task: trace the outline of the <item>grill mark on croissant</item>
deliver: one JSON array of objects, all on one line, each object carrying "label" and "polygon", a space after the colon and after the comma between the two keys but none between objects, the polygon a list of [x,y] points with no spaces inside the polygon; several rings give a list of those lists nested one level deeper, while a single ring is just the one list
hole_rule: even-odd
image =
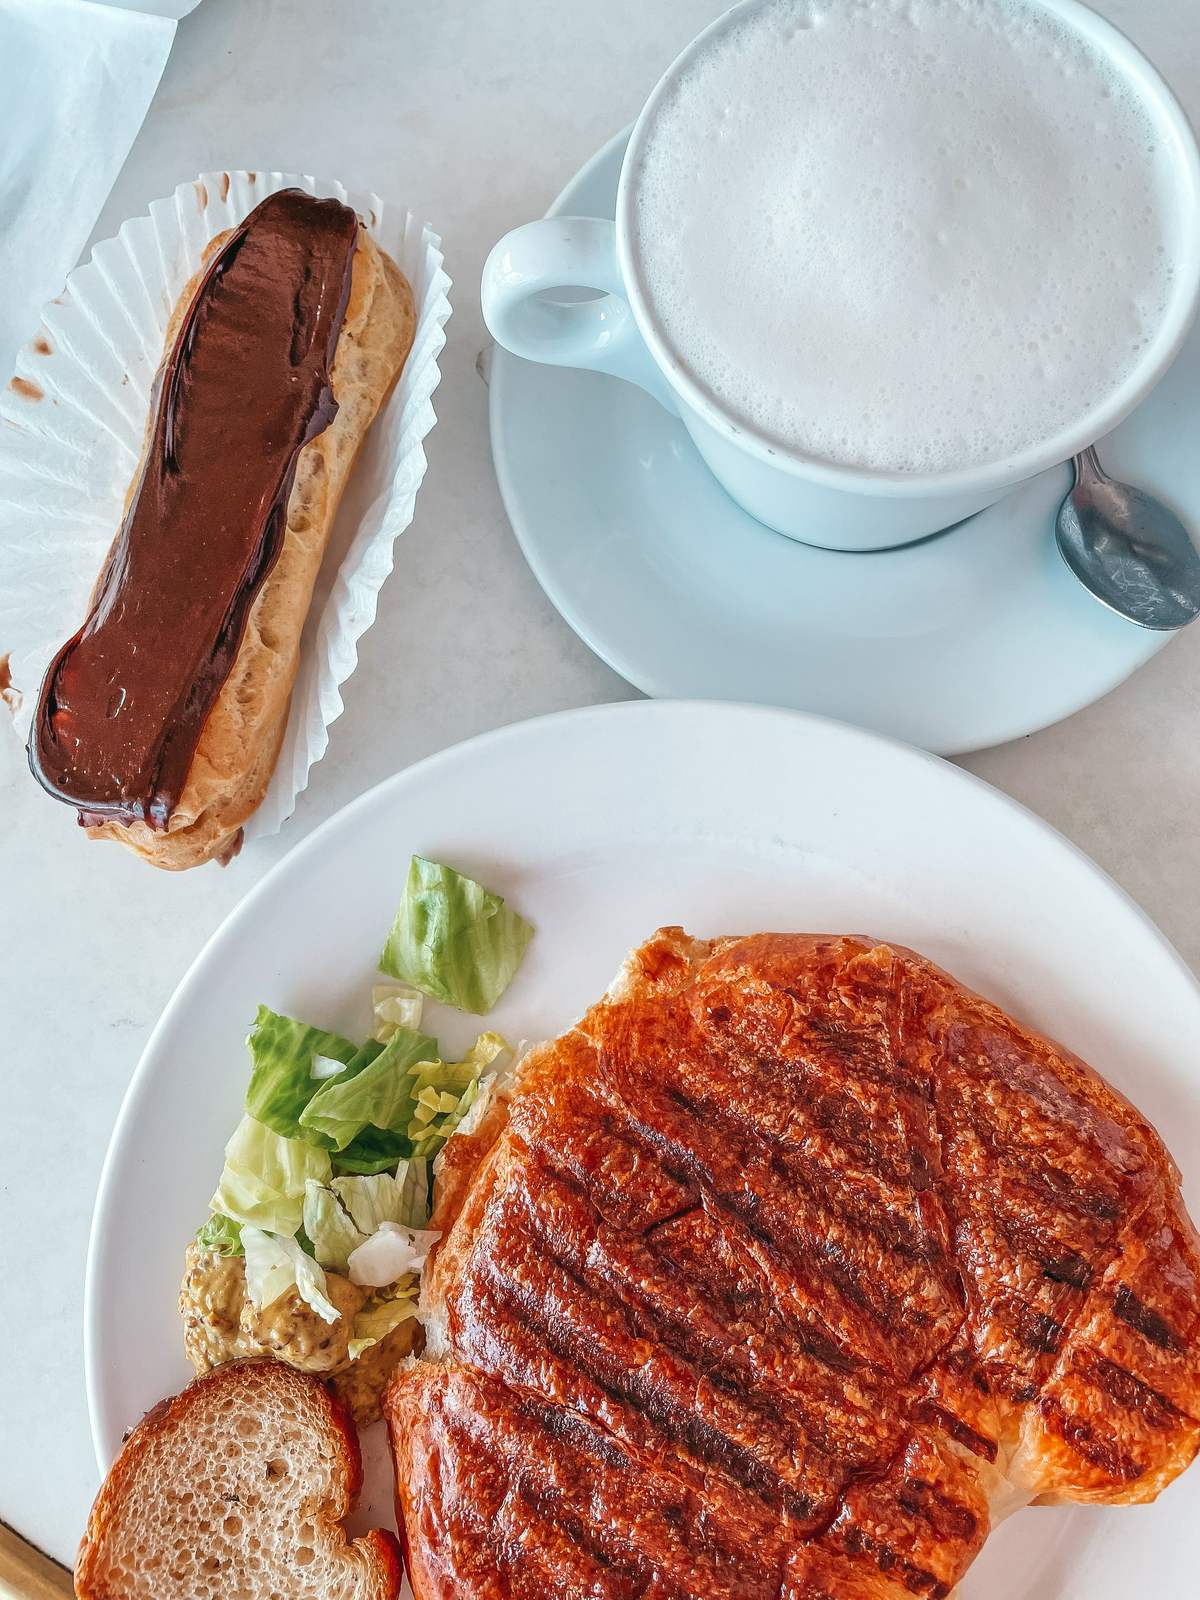
[{"label": "grill mark on croissant", "polygon": [[1059,1437],[1077,1453],[1111,1479],[1124,1482],[1135,1482],[1144,1473],[1145,1465],[1111,1439],[1102,1435],[1094,1424],[1083,1415],[1069,1410],[1055,1396],[1043,1394],[1036,1398],[1037,1407],[1048,1430]]},{"label": "grill mark on croissant", "polygon": [[[524,1330],[535,1337],[571,1373],[586,1380],[619,1406],[649,1421],[700,1465],[714,1466],[736,1485],[803,1524],[810,1524],[823,1513],[818,1499],[784,1480],[770,1462],[730,1436],[697,1409],[687,1409],[663,1382],[620,1364],[615,1353],[568,1322],[562,1301],[551,1292],[547,1281],[540,1296],[508,1275],[505,1261],[493,1257],[479,1264],[476,1276],[492,1291],[496,1311],[519,1315]],[[473,1340],[470,1328],[463,1328],[462,1348],[486,1364],[485,1351]],[[763,1424],[758,1440],[772,1434],[780,1451],[779,1426],[759,1413],[756,1419]],[[686,1363],[686,1356],[669,1342],[663,1352]],[[585,1290],[583,1282],[556,1261],[564,1277]],[[755,1409],[741,1390],[736,1393],[752,1413]]]},{"label": "grill mark on croissant", "polygon": [[[552,1521],[601,1568],[616,1569],[624,1580],[668,1582],[679,1568],[660,1552],[653,1574],[615,1525],[604,1530],[608,1542],[574,1510],[560,1491],[548,1485],[535,1457],[518,1460],[512,1475],[512,1487],[533,1512]],[[659,1503],[664,1490],[683,1489],[643,1460],[637,1462],[599,1426],[543,1401],[526,1389],[514,1393],[515,1407],[549,1437],[562,1440],[605,1465],[627,1472],[650,1473],[656,1511],[672,1522],[671,1507]],[[705,1523],[700,1537],[704,1553],[735,1576],[733,1593],[743,1600],[750,1596],[795,1596],[796,1590],[785,1586],[774,1547],[782,1530],[773,1529],[774,1539],[758,1551],[756,1570],[747,1571],[745,1547],[728,1545]],[[968,1540],[975,1535],[978,1520],[968,1508],[925,1482],[904,1479],[897,1500],[938,1537]],[[870,1568],[901,1574],[906,1588],[935,1600],[950,1590],[936,1575],[907,1558],[885,1540],[866,1537],[853,1529],[833,1536],[851,1557],[862,1557]],[[696,1536],[680,1505],[676,1517],[690,1544]],[[817,1600],[818,1590],[805,1587],[806,1600]],[[690,1596],[698,1592],[689,1585],[676,1591]],[[637,1587],[621,1590],[622,1596],[641,1593]],[[809,1548],[819,1547],[820,1539],[814,1539]]]},{"label": "grill mark on croissant", "polygon": [[[798,1146],[792,1146],[762,1130],[756,1130],[760,1139],[771,1151],[780,1181],[792,1195],[799,1193],[813,1206],[825,1203],[834,1192],[848,1222],[909,1262],[931,1265],[947,1259],[945,1250],[930,1242],[928,1227],[915,1215],[910,1216],[878,1196],[852,1187],[844,1171],[811,1158]],[[630,1207],[624,1196],[578,1160],[573,1148],[545,1140],[536,1129],[524,1126],[521,1135],[546,1165],[585,1184],[600,1216],[619,1225],[620,1214],[629,1215]],[[660,1160],[659,1152],[638,1138],[628,1117],[620,1118],[607,1108],[596,1105],[596,1131],[614,1143],[649,1159]],[[655,1221],[669,1221],[679,1210],[699,1203],[700,1184],[692,1179],[676,1178],[680,1191],[678,1206]]]},{"label": "grill mark on croissant", "polygon": [[[938,1579],[881,1541],[846,1539],[838,1531],[800,1545],[779,1520],[753,1523],[754,1543],[748,1553],[743,1509],[706,1497],[706,1515],[695,1517],[696,1486],[674,1475],[670,1458],[649,1458],[614,1439],[602,1424],[566,1410],[527,1389],[460,1369],[454,1380],[478,1388],[495,1386],[489,1394],[474,1393],[470,1407],[448,1410],[439,1396],[432,1397],[437,1429],[459,1445],[487,1446],[499,1438],[504,1446],[504,1497],[516,1496],[529,1511],[569,1537],[574,1555],[582,1551],[598,1579],[606,1572],[621,1577],[622,1588],[591,1591],[630,1600],[652,1585],[654,1595],[689,1600],[718,1594],[726,1600],[823,1600],[827,1593],[822,1576],[833,1553],[842,1561],[838,1594],[848,1594],[846,1565],[866,1567],[865,1582],[882,1569],[902,1574],[910,1591],[932,1598],[948,1592]],[[645,1561],[619,1517],[592,1523],[576,1507],[555,1462],[543,1462],[531,1445],[546,1440],[562,1443],[603,1471],[608,1468],[637,1486],[638,1502],[666,1527],[670,1542],[656,1545],[653,1564]],[[548,1600],[555,1572],[545,1573],[535,1544],[531,1552],[497,1536],[494,1522],[488,1524],[490,1573],[499,1565],[506,1595]],[[934,1528],[939,1518],[965,1532],[974,1522],[971,1512],[924,1484],[906,1481],[903,1492],[915,1515]],[[511,1427],[526,1421],[534,1431],[534,1440],[510,1437]],[[441,1527],[454,1523],[464,1508],[456,1504]],[[798,1574],[793,1559],[802,1553],[807,1558]],[[597,1487],[588,1476],[588,1494]]]},{"label": "grill mark on croissant", "polygon": [[[790,1339],[784,1329],[758,1311],[749,1295],[740,1300],[720,1282],[720,1261],[712,1262],[701,1293],[695,1277],[679,1266],[663,1244],[663,1229],[693,1216],[704,1216],[715,1230],[721,1226],[701,1207],[657,1223],[639,1240],[628,1241],[624,1255],[587,1221],[572,1229],[547,1226],[538,1208],[528,1207],[522,1219],[530,1237],[537,1240],[542,1258],[555,1262],[585,1292],[603,1298],[615,1296],[624,1309],[632,1337],[650,1342],[686,1360],[697,1374],[746,1406],[748,1415],[772,1418],[788,1415],[797,1421],[800,1438],[831,1459],[847,1465],[844,1439],[832,1436],[838,1420],[856,1418],[859,1431],[866,1430],[867,1416],[861,1404],[855,1407],[847,1399],[843,1373],[830,1372],[826,1393],[815,1392],[812,1372],[797,1369],[795,1357],[807,1357],[824,1367],[824,1351],[801,1339]],[[756,1364],[753,1351],[769,1343],[775,1358],[772,1371]],[[848,1464],[851,1471],[862,1471],[881,1451],[859,1452]],[[545,1183],[571,1187],[566,1179],[546,1175]],[[885,1460],[895,1446],[893,1427],[883,1454]],[[574,1189],[580,1204],[588,1203],[585,1191]],[[657,1284],[648,1275],[652,1268],[661,1278]],[[493,1256],[493,1268],[499,1270],[504,1263]],[[645,1247],[643,1261],[637,1258],[638,1247]]]},{"label": "grill mark on croissant", "polygon": [[[492,1249],[481,1263],[477,1277],[489,1283],[520,1317],[525,1331],[536,1334],[550,1351],[620,1404],[634,1406],[692,1454],[697,1463],[715,1463],[747,1490],[780,1507],[800,1522],[810,1522],[814,1532],[833,1523],[838,1513],[839,1495],[826,1496],[823,1508],[811,1495],[799,1495],[756,1457],[694,1413],[664,1407],[662,1395],[632,1380],[621,1381],[625,1370],[603,1360],[596,1344],[568,1337],[566,1320],[555,1313],[545,1284],[540,1297],[526,1286],[517,1286],[505,1268],[511,1262],[504,1252]],[[525,1190],[526,1213],[502,1231],[508,1241],[538,1238],[538,1260],[555,1263],[585,1294],[591,1290],[578,1257],[563,1246],[578,1235],[545,1227],[541,1216],[552,1177],[548,1170]],[[633,1337],[644,1336],[666,1352],[693,1361],[695,1348],[673,1321],[651,1319],[630,1329]],[[842,1463],[843,1485],[885,1471],[891,1453],[873,1462]],[[751,1403],[746,1387],[706,1363],[702,1376],[716,1385],[724,1378],[726,1390],[754,1412],[759,1408]],[[464,1350],[479,1358],[482,1353],[468,1331],[458,1341]],[[557,1182],[568,1182],[586,1199],[586,1186],[558,1174]],[[820,1450],[822,1441],[807,1427],[808,1440]],[[675,1217],[654,1223],[655,1232]],[[492,1307],[489,1320],[494,1320],[497,1307]]]},{"label": "grill mark on croissant", "polygon": [[1045,1354],[1057,1354],[1066,1339],[1067,1331],[1063,1324],[1044,1314],[1034,1310],[1026,1304],[1019,1304],[1018,1309],[1018,1318],[1013,1330],[1031,1350]]},{"label": "grill mark on croissant", "polygon": [[537,1516],[548,1518],[569,1537],[573,1545],[598,1567],[614,1571],[626,1582],[635,1585],[629,1592],[635,1596],[644,1591],[652,1580],[652,1565],[632,1543],[621,1556],[608,1549],[598,1531],[592,1529],[582,1515],[572,1509],[561,1492],[556,1492],[537,1473],[535,1463],[520,1462],[515,1466],[513,1488],[525,1506]]},{"label": "grill mark on croissant", "polygon": [[[1057,1209],[1049,1214],[1031,1209],[1043,1203],[1043,1198],[1022,1185],[1017,1170],[1005,1162],[998,1163],[992,1192],[983,1197],[988,1206],[987,1219],[1002,1236],[1015,1261],[1034,1264],[1046,1280],[1079,1290],[1087,1290],[1096,1279],[1095,1258],[1100,1252],[1105,1265],[1114,1253],[1119,1229],[1112,1224],[1074,1218]],[[1094,1259],[1090,1262],[1079,1246],[1088,1250]]]},{"label": "grill mark on croissant", "polygon": [[996,1443],[975,1431],[948,1409],[924,1398],[916,1402],[910,1408],[909,1414],[915,1421],[927,1421],[973,1453],[992,1463],[997,1460],[998,1450]]},{"label": "grill mark on croissant", "polygon": [[[1045,1282],[1061,1285],[1066,1297],[1057,1305],[1058,1316],[1050,1317],[1020,1294],[1008,1296],[1013,1314],[1004,1318],[1006,1327],[1034,1357],[1028,1369],[1019,1372],[1006,1362],[985,1361],[983,1373],[976,1372],[981,1388],[993,1387],[1018,1405],[1035,1404],[1053,1358],[1067,1345],[1088,1308],[1087,1292],[1120,1252],[1121,1225],[1129,1226],[1130,1212],[1111,1195],[1112,1177],[1105,1171],[1103,1182],[1073,1186],[1071,1176],[1047,1165],[1036,1149],[1027,1149],[1021,1141],[1002,1143],[997,1127],[971,1119],[969,1129],[988,1152],[990,1219],[1010,1253],[1011,1271],[1033,1266]],[[958,1069],[958,1058],[948,1055],[953,1029],[944,1037],[929,1037],[926,1057],[929,1091],[944,1152],[954,1150],[955,1124],[948,1102]],[[1058,1241],[1081,1227],[1093,1254],[1090,1263]],[[1021,1102],[1021,1126],[1025,1128],[1023,1098],[1020,1091],[1013,1097]],[[992,1306],[992,1315],[1004,1315],[999,1298]],[[1040,1207],[1030,1212],[1028,1197]],[[942,1189],[955,1188],[952,1177]],[[947,1195],[948,1209],[956,1203]]]},{"label": "grill mark on croissant", "polygon": [[[618,1575],[624,1585],[621,1592],[635,1599],[653,1587],[656,1594],[663,1593],[663,1582],[671,1583],[681,1564],[659,1553],[651,1561],[629,1537],[622,1538],[619,1527],[598,1528],[572,1507],[565,1495],[548,1484],[533,1463],[521,1463],[517,1470],[517,1492],[535,1515],[549,1518],[597,1568]],[[715,1564],[729,1568],[731,1575],[744,1565],[744,1552],[710,1543],[707,1552]],[[764,1594],[777,1587],[777,1579],[764,1575],[765,1583],[756,1592]],[[690,1592],[678,1586],[672,1592],[682,1597]],[[669,1508],[662,1508],[666,1521]]]},{"label": "grill mark on croissant", "polygon": [[[549,1480],[546,1465],[530,1452],[512,1457],[511,1471],[506,1475],[506,1500],[515,1496],[527,1510],[569,1533],[576,1559],[581,1552],[591,1567],[616,1571],[624,1581],[645,1586],[651,1565],[628,1540],[618,1553],[597,1534]],[[631,1475],[636,1469],[627,1453],[601,1430],[526,1391],[516,1391],[514,1409],[516,1417],[528,1419],[543,1437],[564,1443],[610,1469]],[[545,1592],[529,1581],[539,1576],[524,1570],[528,1557],[519,1542],[514,1550],[506,1543],[496,1552],[499,1566],[517,1586],[515,1593],[537,1595]],[[459,1412],[442,1416],[442,1424],[455,1442],[473,1442],[484,1431],[476,1417]]]},{"label": "grill mark on croissant", "polygon": [[931,1485],[907,1480],[897,1495],[897,1502],[906,1510],[925,1521],[935,1533],[963,1540],[971,1539],[977,1531],[978,1519],[965,1505],[941,1492]]},{"label": "grill mark on croissant", "polygon": [[[883,1229],[859,1227],[836,1215],[824,1237],[815,1226],[809,1238],[784,1225],[780,1214],[790,1197],[780,1192],[778,1168],[772,1164],[776,1153],[765,1131],[733,1119],[718,1106],[699,1102],[673,1085],[663,1090],[672,1108],[685,1120],[688,1142],[663,1130],[617,1098],[605,1082],[598,1087],[610,1111],[624,1110],[628,1135],[656,1158],[673,1178],[702,1192],[710,1209],[741,1224],[778,1264],[801,1277],[815,1275],[835,1285],[844,1315],[858,1322],[865,1315],[885,1342],[903,1320],[911,1334],[927,1318],[890,1289],[892,1283],[913,1279],[908,1262],[889,1265],[889,1271],[868,1274],[862,1264],[872,1251],[893,1261],[898,1253],[890,1248]],[[775,1186],[749,1189],[744,1173],[752,1163],[756,1182],[769,1173]],[[948,1297],[942,1315],[958,1317],[948,1286],[943,1286]],[[852,1237],[858,1248],[853,1256],[838,1235]]]},{"label": "grill mark on croissant", "polygon": [[[979,1141],[988,1157],[989,1172],[998,1185],[1005,1182],[1029,1191],[1029,1200],[1050,1214],[1046,1220],[1054,1220],[1061,1224],[1073,1221],[1092,1225],[1098,1238],[1111,1237],[1127,1215],[1117,1199],[1095,1184],[1080,1183],[1073,1175],[1055,1169],[1034,1153],[1027,1155],[1003,1141],[995,1130],[972,1123],[969,1130]],[[1017,1194],[1004,1195],[1012,1203],[1020,1203]]]},{"label": "grill mark on croissant", "polygon": [[[852,1148],[837,1141],[824,1159],[799,1144],[747,1119],[737,1108],[706,1098],[674,1092],[672,1097],[683,1112],[714,1129],[716,1139],[740,1137],[747,1145],[759,1147],[779,1188],[789,1195],[800,1189],[811,1206],[821,1211],[837,1206],[836,1220],[864,1236],[868,1245],[875,1244],[910,1261],[936,1267],[949,1261],[947,1251],[934,1240],[918,1214],[918,1198],[932,1189],[929,1158],[921,1151],[911,1150],[907,1173],[862,1165],[862,1174],[875,1188],[869,1188],[859,1177],[860,1193],[855,1197],[850,1185],[859,1176],[853,1163],[867,1163],[861,1143]],[[911,1215],[900,1209],[904,1205],[912,1208]]]},{"label": "grill mark on croissant", "polygon": [[[659,1128],[635,1115],[621,1098],[608,1094],[602,1100],[606,1131],[657,1160],[688,1195],[701,1194],[707,1209],[725,1223],[740,1222],[775,1256],[796,1257],[795,1245],[763,1225],[759,1192],[742,1195],[717,1192],[720,1181],[710,1158],[713,1148],[734,1141],[742,1146],[756,1143],[766,1149],[772,1177],[780,1178],[778,1162],[786,1142],[737,1116],[736,1111],[705,1103],[671,1085],[665,1091],[672,1106],[687,1118],[696,1131],[690,1146],[668,1138]],[[610,1375],[595,1360],[595,1350],[577,1346],[562,1348],[562,1323],[549,1324],[539,1317],[538,1324],[549,1347],[572,1363],[614,1398],[641,1405],[652,1417],[656,1411],[634,1385],[614,1390]],[[854,1279],[854,1264],[844,1257],[839,1262],[835,1245],[825,1252],[824,1261],[832,1265],[845,1298],[887,1328],[900,1321],[901,1306],[893,1295],[883,1308],[872,1306]],[[552,1260],[570,1274],[580,1289],[587,1287],[578,1262],[563,1251],[563,1236],[538,1226],[540,1206],[535,1202],[522,1222],[539,1237],[542,1258]],[[554,1147],[542,1140],[531,1144],[550,1169],[558,1168],[562,1181],[570,1181],[591,1201],[593,1188],[583,1164],[570,1160],[570,1145]],[[674,1321],[654,1321],[652,1314],[633,1329],[671,1353],[694,1362],[696,1347]],[[699,1435],[676,1418],[671,1425],[656,1419],[703,1459],[705,1443],[716,1442],[706,1426]],[[755,1467],[746,1486],[771,1499],[790,1493],[783,1484],[773,1490]],[[727,1471],[733,1461],[741,1464],[740,1448],[729,1441],[712,1452]],[[807,1496],[788,1505],[793,1514],[802,1518],[814,1515],[818,1504]],[[491,1278],[503,1272],[503,1257],[492,1256],[482,1270]],[[730,1392],[748,1403],[746,1388],[725,1375]],[[878,1247],[887,1248],[882,1229],[869,1231],[869,1239]],[[529,1194],[544,1200],[546,1191],[542,1181],[531,1184]],[[527,1328],[533,1314],[531,1297],[521,1299]],[[719,1381],[719,1370],[706,1363],[703,1375],[711,1382]],[[822,1443],[806,1417],[808,1438],[820,1448]],[[655,1220],[655,1230],[684,1213],[679,1212]],[[957,1305],[951,1331],[957,1331],[962,1309]],[[771,1064],[761,1056],[756,1063],[760,1072]],[[948,1261],[944,1252],[931,1252],[940,1263]],[[937,1159],[925,1161],[925,1173],[934,1169]],[[826,1514],[830,1522],[836,1514],[836,1504]],[[871,1472],[883,1470],[883,1463],[877,1462]]]},{"label": "grill mark on croissant", "polygon": [[1048,1280],[1086,1291],[1094,1281],[1094,1275],[1086,1260],[1072,1252],[1068,1252],[1060,1256],[1049,1256],[1042,1259],[1042,1273]]},{"label": "grill mark on croissant", "polygon": [[845,1537],[846,1548],[853,1554],[868,1555],[880,1571],[886,1574],[896,1574],[910,1592],[926,1596],[928,1600],[946,1600],[950,1593],[950,1586],[936,1577],[933,1573],[908,1560],[885,1541],[876,1540],[859,1527],[849,1529]]},{"label": "grill mark on croissant", "polygon": [[[472,1314],[480,1310],[506,1328],[500,1349],[475,1315],[463,1316],[459,1307],[455,1340],[481,1370],[525,1386],[536,1377],[552,1388],[553,1403],[580,1406],[590,1422],[618,1428],[621,1437],[642,1448],[656,1448],[664,1437],[684,1453],[698,1482],[710,1476],[755,1497],[776,1514],[782,1510],[805,1526],[815,1525],[818,1510],[811,1497],[795,1493],[765,1464],[702,1417],[687,1411],[669,1394],[635,1378],[612,1362],[589,1360],[586,1345],[565,1336],[561,1323],[489,1269],[479,1273],[472,1289]],[[610,1415],[601,1418],[589,1390],[600,1396]],[[545,1367],[545,1354],[551,1355],[559,1366],[552,1380]]]},{"label": "grill mark on croissant", "polygon": [[1183,1347],[1168,1323],[1163,1317],[1146,1306],[1126,1285],[1121,1284],[1112,1302],[1115,1315],[1156,1346],[1166,1351],[1178,1351]]},{"label": "grill mark on croissant", "polygon": [[[671,1474],[668,1464],[637,1458],[593,1420],[586,1420],[548,1403],[530,1391],[519,1388],[504,1395],[517,1419],[526,1419],[539,1434],[566,1445],[599,1465],[646,1484],[644,1497],[675,1536],[680,1548],[660,1548],[653,1563],[646,1560],[617,1520],[596,1527],[574,1510],[566,1495],[547,1482],[548,1471],[531,1451],[516,1458],[513,1483],[530,1509],[553,1522],[601,1569],[616,1569],[627,1583],[664,1584],[690,1576],[685,1563],[698,1555],[708,1564],[709,1576],[726,1579],[719,1592],[731,1600],[775,1600],[782,1592],[782,1546],[779,1524],[764,1523],[759,1530],[761,1541],[755,1571],[747,1572],[744,1544],[724,1536],[722,1510],[698,1524],[689,1515],[688,1501],[695,1491]],[[441,1420],[453,1437],[468,1438],[481,1431],[474,1416],[444,1414]],[[691,1596],[697,1591],[681,1582],[677,1588],[654,1588],[654,1594]],[[622,1588],[622,1595],[638,1596],[640,1587]],[[546,1588],[527,1591],[545,1600]]]},{"label": "grill mark on croissant", "polygon": [[1131,1411],[1136,1411],[1145,1424],[1154,1429],[1173,1427],[1184,1415],[1165,1395],[1118,1363],[1085,1348],[1076,1359],[1075,1368],[1082,1371],[1116,1404]]}]

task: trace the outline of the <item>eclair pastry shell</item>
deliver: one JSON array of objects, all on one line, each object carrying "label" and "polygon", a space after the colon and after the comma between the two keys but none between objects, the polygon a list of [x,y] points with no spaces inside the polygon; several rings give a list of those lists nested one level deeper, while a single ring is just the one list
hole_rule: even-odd
[{"label": "eclair pastry shell", "polygon": [[[340,499],[364,437],[397,378],[412,345],[417,320],[410,285],[388,255],[360,228],[353,264],[350,295],[330,374],[338,412],[331,424],[300,451],[286,514],[286,531],[280,552],[250,611],[241,645],[204,725],[182,791],[164,830],[110,820],[85,829],[90,837],[115,839],[158,868],[181,870],[237,852],[242,827],[264,798],[279,753],[298,667],[301,635]],[[211,256],[231,237],[227,231],[212,239],[200,268],[179,298],[166,334],[165,351],[170,351]],[[126,498],[126,510],[143,468],[140,461]]]}]

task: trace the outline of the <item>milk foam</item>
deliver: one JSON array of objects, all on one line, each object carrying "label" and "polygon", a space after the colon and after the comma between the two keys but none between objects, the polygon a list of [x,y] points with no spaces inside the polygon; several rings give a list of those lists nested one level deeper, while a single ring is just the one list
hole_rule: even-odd
[{"label": "milk foam", "polygon": [[930,472],[992,461],[1045,441],[1107,397],[1140,360],[1172,295],[1171,161],[1149,111],[1095,49],[1020,0],[774,0],[714,38],[661,105],[634,176],[633,239],[642,257],[649,309],[675,354],[726,411],[775,442],[833,462],[878,470]]}]

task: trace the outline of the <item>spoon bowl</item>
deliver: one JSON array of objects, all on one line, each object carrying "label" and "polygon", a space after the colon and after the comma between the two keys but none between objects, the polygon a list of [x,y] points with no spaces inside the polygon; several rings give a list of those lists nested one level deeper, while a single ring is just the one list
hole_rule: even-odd
[{"label": "spoon bowl", "polygon": [[1080,583],[1109,609],[1147,629],[1166,631],[1180,628],[1200,616],[1200,557],[1185,526],[1167,506],[1150,494],[1109,478],[1101,467],[1093,446],[1075,458],[1075,484],[1060,508],[1056,522],[1056,540],[1062,556]]}]

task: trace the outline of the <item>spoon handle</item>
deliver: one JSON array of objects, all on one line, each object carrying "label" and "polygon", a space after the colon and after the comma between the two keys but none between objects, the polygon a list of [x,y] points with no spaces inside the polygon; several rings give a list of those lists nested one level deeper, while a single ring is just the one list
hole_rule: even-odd
[{"label": "spoon handle", "polygon": [[1090,445],[1074,457],[1075,478],[1077,487],[1084,479],[1099,482],[1106,481],[1106,475],[1101,465],[1094,445]]}]

